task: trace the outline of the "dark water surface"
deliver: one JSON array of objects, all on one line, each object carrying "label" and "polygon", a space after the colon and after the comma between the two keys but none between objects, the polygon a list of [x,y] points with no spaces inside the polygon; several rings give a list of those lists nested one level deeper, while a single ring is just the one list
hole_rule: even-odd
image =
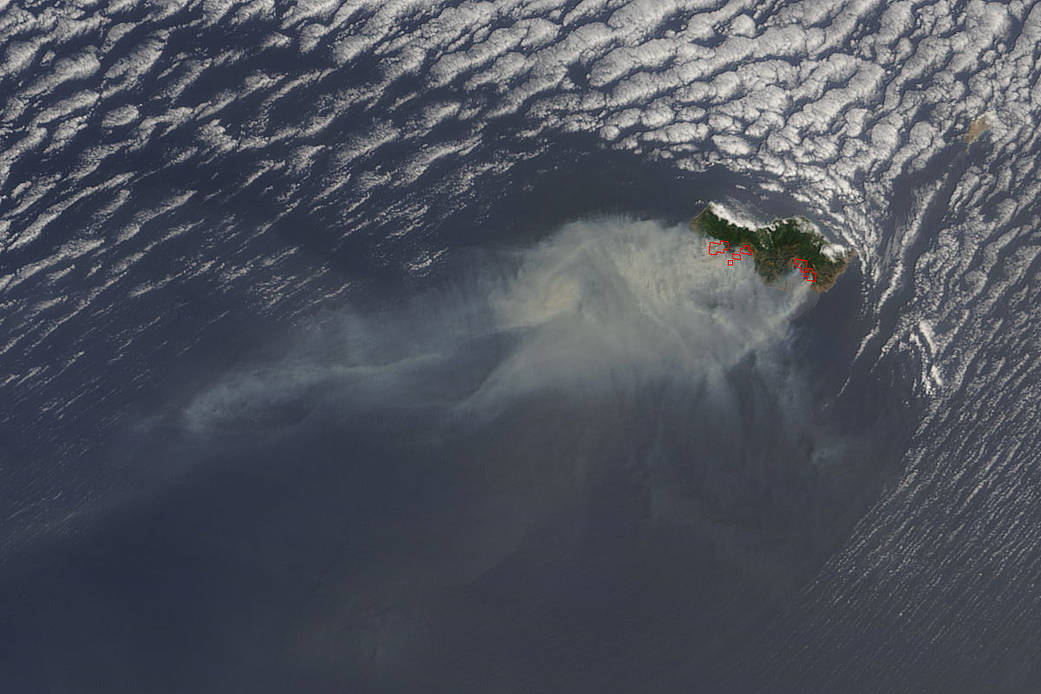
[{"label": "dark water surface", "polygon": [[[908,9],[888,3],[524,3],[484,3],[10,5],[0,9],[0,645],[2,692],[1035,692],[1041,685],[1041,601],[1038,306],[1037,47],[1041,9],[1031,3],[942,3]],[[816,296],[798,282],[769,289],[747,268],[714,263],[685,225],[710,200],[749,216],[806,214],[857,257],[832,291]],[[967,149],[959,135],[983,113],[993,128]]]}]

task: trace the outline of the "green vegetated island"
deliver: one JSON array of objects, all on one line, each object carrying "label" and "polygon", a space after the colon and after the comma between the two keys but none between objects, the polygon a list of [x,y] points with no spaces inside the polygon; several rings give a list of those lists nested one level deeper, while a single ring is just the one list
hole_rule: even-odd
[{"label": "green vegetated island", "polygon": [[843,272],[852,256],[852,251],[825,253],[826,242],[807,219],[798,217],[777,219],[762,227],[750,228],[733,223],[716,212],[711,204],[691,222],[691,228],[712,238],[727,242],[731,252],[737,252],[740,247],[747,245],[752,249],[755,269],[767,282],[771,282],[796,269],[793,260],[797,258],[804,259],[807,267],[816,271],[816,279],[811,286],[816,292],[824,292],[831,288],[839,275]]}]

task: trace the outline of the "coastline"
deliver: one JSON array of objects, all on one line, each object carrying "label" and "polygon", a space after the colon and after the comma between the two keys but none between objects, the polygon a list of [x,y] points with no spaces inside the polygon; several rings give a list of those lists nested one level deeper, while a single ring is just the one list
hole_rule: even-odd
[{"label": "coastline", "polygon": [[738,224],[716,210],[712,202],[689,223],[692,229],[707,236],[727,243],[729,248],[747,247],[751,252],[757,273],[769,284],[796,269],[794,260],[803,260],[807,269],[813,271],[815,278],[811,283],[814,291],[822,293],[830,289],[847,267],[855,252],[847,249],[834,258],[835,246],[827,243],[812,221],[800,217],[778,218],[763,226],[751,227]]}]

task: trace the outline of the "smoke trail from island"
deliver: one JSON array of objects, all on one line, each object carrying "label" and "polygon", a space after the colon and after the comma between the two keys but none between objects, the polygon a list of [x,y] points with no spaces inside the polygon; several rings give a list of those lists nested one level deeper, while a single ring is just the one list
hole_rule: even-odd
[{"label": "smoke trail from island", "polygon": [[[330,485],[346,495],[308,501],[350,516],[354,542],[379,544],[365,562],[347,552],[298,632],[304,653],[340,661],[345,642],[361,649],[346,661],[385,675],[401,666],[396,657],[367,662],[366,648],[387,649],[386,622],[370,623],[357,605],[373,602],[391,607],[416,591],[426,595],[469,583],[517,555],[540,554],[540,532],[573,549],[605,543],[621,556],[643,542],[617,538],[667,528],[689,537],[691,558],[710,546],[717,562],[757,585],[783,585],[800,555],[821,490],[813,480],[848,451],[822,424],[803,382],[806,372],[793,353],[791,321],[816,300],[798,281],[782,287],[766,286],[747,262],[730,267],[687,228],[615,218],[573,222],[532,248],[479,253],[438,288],[372,313],[347,312],[303,333],[285,358],[227,374],[186,406],[182,418],[192,435],[226,447],[255,446],[251,460],[272,460],[289,487],[296,475],[351,480]],[[421,633],[403,625],[392,640],[422,649],[429,646]]]},{"label": "smoke trail from island", "polygon": [[[502,667],[537,670],[542,647],[580,660],[617,647],[634,660],[624,671],[637,674],[702,651],[734,622],[769,608],[801,585],[843,525],[830,523],[848,501],[839,472],[851,464],[850,440],[837,433],[807,387],[810,371],[797,352],[793,321],[818,299],[795,277],[787,286],[766,286],[747,262],[729,266],[689,229],[620,217],[573,222],[531,247],[477,251],[459,260],[450,277],[417,295],[319,318],[299,330],[279,358],[239,365],[143,428],[125,454],[141,469],[167,470],[136,511],[107,513],[110,522],[143,529],[149,547],[177,547],[150,559],[149,570],[184,576],[162,599],[199,615],[217,633],[280,634],[280,641],[240,646],[270,652],[269,664],[293,682],[296,672],[329,672],[330,681],[406,689],[431,680],[462,692],[473,688],[457,677],[502,676]],[[613,666],[561,667],[568,677],[611,677]],[[183,574],[192,561],[217,568],[197,577]],[[605,617],[575,621],[566,615],[583,608]],[[458,652],[473,653],[468,669],[453,666]]]},{"label": "smoke trail from island", "polygon": [[[460,416],[489,418],[517,399],[539,392],[614,394],[626,398],[649,384],[683,384],[713,399],[734,400],[725,383],[741,361],[754,355],[758,363],[750,368],[761,376],[786,358],[790,321],[814,299],[798,281],[779,288],[765,285],[747,262],[731,267],[720,257],[708,256],[700,238],[684,228],[615,218],[572,223],[534,248],[487,254],[468,263],[465,276],[371,316],[348,312],[324,327],[307,331],[284,360],[226,375],[187,406],[184,417],[190,428],[200,432],[270,414],[311,392],[337,393],[355,403],[385,406],[401,400],[415,404],[429,398],[430,407]],[[793,393],[792,373],[772,371],[779,393]]]}]

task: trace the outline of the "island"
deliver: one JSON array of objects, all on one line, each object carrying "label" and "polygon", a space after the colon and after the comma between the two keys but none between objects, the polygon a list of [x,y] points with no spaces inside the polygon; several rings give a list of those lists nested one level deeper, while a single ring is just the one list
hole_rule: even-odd
[{"label": "island", "polygon": [[990,129],[991,125],[986,115],[983,115],[970,122],[967,133],[962,138],[966,145],[966,148],[984,133]]},{"label": "island", "polygon": [[710,203],[690,224],[691,228],[709,237],[725,243],[731,252],[751,255],[757,272],[768,282],[772,282],[789,272],[798,269],[811,283],[811,289],[822,293],[831,288],[845,269],[854,252],[828,245],[809,220],[799,217],[776,219],[764,226],[752,227],[742,225],[728,219],[720,209]]}]

